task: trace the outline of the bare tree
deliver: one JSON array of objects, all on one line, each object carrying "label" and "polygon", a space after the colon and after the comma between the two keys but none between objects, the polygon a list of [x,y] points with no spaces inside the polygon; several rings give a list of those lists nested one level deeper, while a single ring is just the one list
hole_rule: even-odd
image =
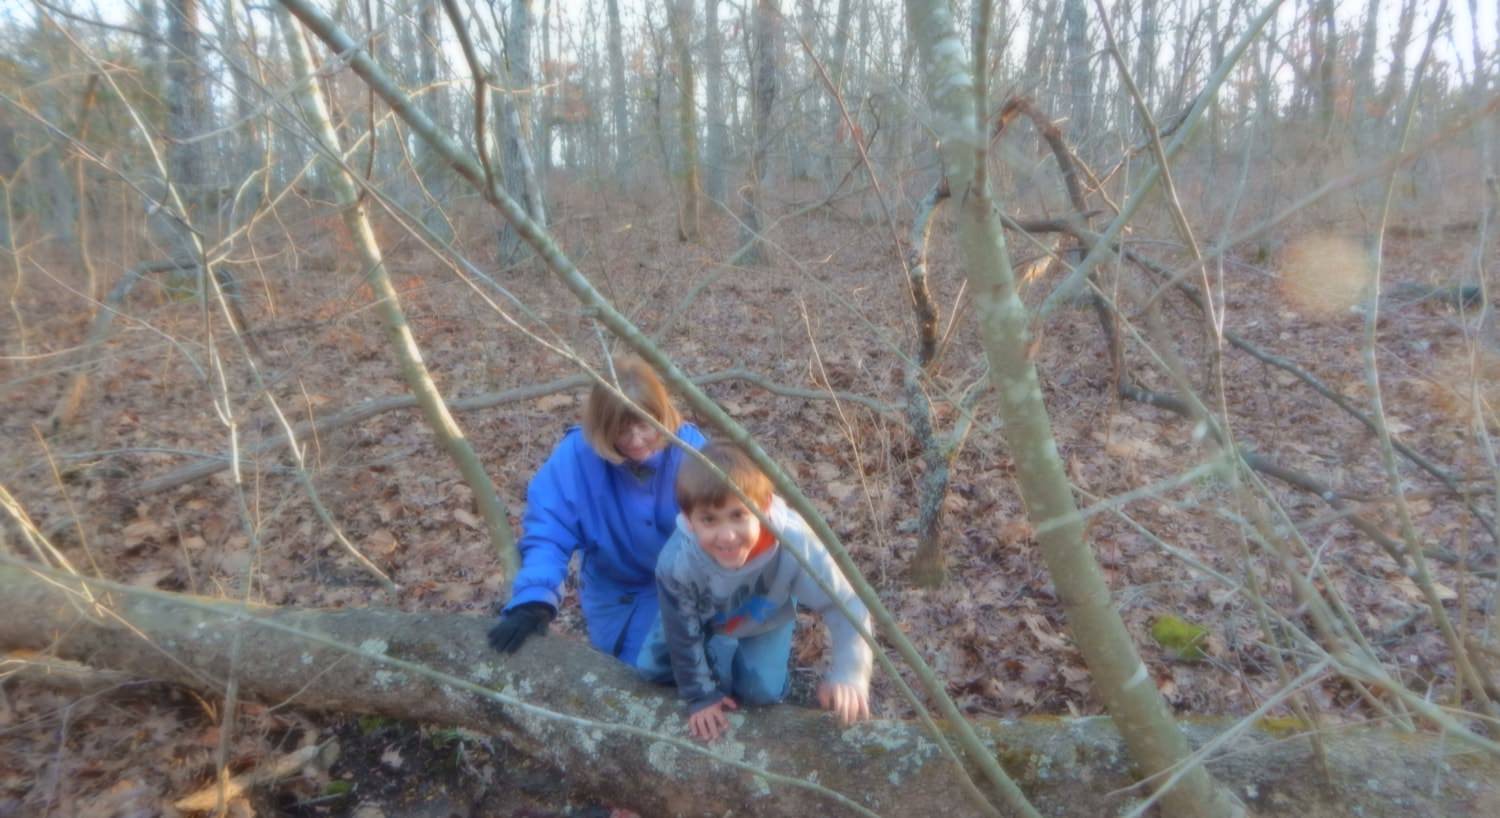
[{"label": "bare tree", "polygon": [[[502,157],[503,174],[507,188],[526,207],[528,215],[539,223],[546,224],[546,210],[532,155],[532,100],[535,90],[531,51],[532,33],[535,16],[535,0],[511,0],[505,47],[505,56],[509,90],[499,108],[504,117]],[[502,258],[509,262],[517,260],[523,251],[523,244],[508,223],[501,227],[500,245]]]},{"label": "bare tree", "polygon": [[761,190],[767,179],[770,143],[774,137],[771,130],[771,114],[777,97],[781,15],[777,0],[756,0],[753,15],[753,44],[751,55],[752,92],[750,96],[753,133],[751,141],[753,153],[746,172],[746,181],[742,193],[743,206],[741,211],[740,248],[733,263],[764,264],[768,259],[761,232],[764,225]]},{"label": "bare tree", "polygon": [[629,180],[631,163],[631,136],[627,102],[628,94],[625,77],[619,0],[605,0],[608,13],[608,42],[611,104],[613,113],[614,155],[614,167],[618,180],[623,184]]},{"label": "bare tree", "polygon": [[705,172],[704,189],[709,199],[722,203],[726,196],[727,133],[724,118],[724,64],[722,51],[723,43],[718,16],[720,0],[704,0],[705,13],[704,44],[706,71],[705,97],[706,101],[706,148],[703,164]]},{"label": "bare tree", "polygon": [[693,0],[675,0],[669,4],[668,21],[674,52],[678,91],[678,135],[681,154],[680,179],[680,199],[678,207],[678,238],[683,241],[695,241],[700,237],[699,214],[700,185],[696,111],[697,99],[692,54],[694,8]]},{"label": "bare tree", "polygon": [[202,154],[202,143],[198,138],[206,128],[206,111],[199,41],[199,0],[166,0],[167,39],[171,52],[167,65],[167,130],[169,184],[175,186],[185,211],[173,214],[169,195],[160,191],[157,212],[158,234],[173,258],[192,258],[194,253],[185,233],[200,214],[208,180]]},{"label": "bare tree", "polygon": [[1074,144],[1081,145],[1092,135],[1090,115],[1093,102],[1091,87],[1092,73],[1090,63],[1092,52],[1089,44],[1087,3],[1083,0],[1065,0],[1064,17],[1066,29],[1070,119],[1068,131]]}]

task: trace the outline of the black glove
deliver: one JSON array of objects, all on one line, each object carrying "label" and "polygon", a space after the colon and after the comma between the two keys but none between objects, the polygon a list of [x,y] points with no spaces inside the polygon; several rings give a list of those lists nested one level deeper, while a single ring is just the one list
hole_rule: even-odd
[{"label": "black glove", "polygon": [[495,650],[508,654],[516,652],[527,639],[535,634],[544,634],[557,613],[553,607],[543,602],[528,602],[517,606],[509,611],[501,614],[500,621],[488,632],[488,641]]}]

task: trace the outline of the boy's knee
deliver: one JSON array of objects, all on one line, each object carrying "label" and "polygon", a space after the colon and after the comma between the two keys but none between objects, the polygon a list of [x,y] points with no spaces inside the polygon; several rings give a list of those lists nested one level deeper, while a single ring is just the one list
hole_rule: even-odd
[{"label": "boy's knee", "polygon": [[669,658],[664,651],[656,650],[657,646],[648,641],[639,653],[634,663],[634,668],[638,676],[646,681],[661,684],[674,682],[674,675]]},{"label": "boy's knee", "polygon": [[634,667],[638,677],[645,681],[657,684],[667,684],[674,682],[674,677],[670,667],[664,667],[647,663],[639,663]]},{"label": "boy's knee", "polygon": [[746,669],[735,676],[734,693],[739,703],[752,706],[767,705],[781,702],[788,692],[789,680],[786,672],[769,672],[752,669]]}]

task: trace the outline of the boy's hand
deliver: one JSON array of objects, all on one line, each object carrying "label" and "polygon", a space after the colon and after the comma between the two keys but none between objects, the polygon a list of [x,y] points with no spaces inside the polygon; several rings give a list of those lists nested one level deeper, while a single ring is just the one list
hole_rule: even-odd
[{"label": "boy's hand", "polygon": [[724,710],[737,710],[737,704],[733,698],[726,697],[691,714],[688,719],[690,734],[695,738],[711,743],[728,731],[729,723]]},{"label": "boy's hand", "polygon": [[825,682],[820,683],[817,692],[819,704],[823,709],[830,710],[837,714],[841,726],[847,726],[871,717],[868,700],[868,693],[855,684]]}]

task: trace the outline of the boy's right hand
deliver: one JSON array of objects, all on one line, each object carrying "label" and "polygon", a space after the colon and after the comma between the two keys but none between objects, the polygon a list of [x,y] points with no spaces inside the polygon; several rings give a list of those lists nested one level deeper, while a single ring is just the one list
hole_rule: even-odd
[{"label": "boy's right hand", "polygon": [[733,698],[727,696],[722,699],[691,714],[688,718],[690,734],[695,738],[711,743],[728,731],[729,723],[724,710],[737,710],[737,704]]}]

